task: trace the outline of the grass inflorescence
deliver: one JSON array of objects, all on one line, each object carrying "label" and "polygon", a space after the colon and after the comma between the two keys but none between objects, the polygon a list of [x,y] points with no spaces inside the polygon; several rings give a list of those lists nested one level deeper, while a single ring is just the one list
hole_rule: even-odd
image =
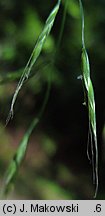
[{"label": "grass inflorescence", "polygon": [[58,2],[54,8],[51,12],[47,19],[43,30],[38,39],[34,48],[30,57],[22,74],[17,86],[14,94],[12,100],[9,114],[6,121],[6,124],[8,124],[9,120],[13,117],[14,107],[15,102],[17,98],[17,96],[25,81],[26,80],[28,79],[31,72],[33,66],[37,60],[43,48],[45,42],[53,26],[56,16],[58,12],[61,1],[62,0],[58,0]]},{"label": "grass inflorescence", "polygon": [[[98,153],[97,142],[96,121],[95,100],[94,95],[94,91],[90,75],[90,65],[85,43],[84,28],[85,27],[84,20],[84,13],[82,4],[81,0],[79,0],[81,16],[82,20],[82,53],[81,57],[82,65],[82,79],[84,95],[84,105],[86,105],[87,106],[89,122],[89,131],[90,139],[91,153],[91,157],[88,149],[87,154],[89,159],[92,163],[93,171],[93,180],[95,184],[95,192],[94,197],[96,197],[98,189]],[[28,79],[36,74],[37,70],[35,70],[35,72],[32,71],[33,67],[37,60],[43,48],[45,42],[52,28],[57,14],[60,6],[61,0],[58,0],[57,4],[51,12],[46,21],[43,29],[38,39],[34,48],[27,64],[26,65],[25,69],[14,73],[14,77],[10,72],[7,76],[2,76],[0,80],[0,83],[8,82],[15,80],[19,80],[19,81],[12,99],[10,110],[6,123],[7,124],[13,116],[14,111],[14,107],[18,94],[26,80],[28,80]],[[22,139],[13,158],[10,163],[5,176],[4,181],[3,189],[2,191],[3,195],[9,194],[8,193],[11,188],[11,185],[13,185],[17,174],[21,164],[25,156],[27,149],[29,141],[30,136],[38,124],[43,113],[45,109],[49,96],[51,85],[51,74],[49,74],[48,86],[47,89],[45,97],[41,108],[36,117],[34,118],[25,134]],[[56,50],[53,56],[55,55],[54,59],[52,59],[52,64],[53,64],[57,57],[57,51],[61,42],[62,34],[63,33],[67,7],[68,0],[66,0],[65,4],[64,13],[61,26],[61,29],[58,40],[58,45]],[[88,139],[88,143],[89,145],[89,141]]]},{"label": "grass inflorescence", "polygon": [[[95,188],[95,192],[94,197],[96,197],[98,189],[98,156],[97,139],[96,122],[96,117],[95,104],[94,91],[90,75],[90,67],[88,55],[86,49],[85,43],[84,30],[84,13],[82,4],[81,0],[79,0],[80,5],[80,9],[82,20],[82,59],[81,57],[82,65],[82,79],[83,83],[84,97],[84,103],[87,107],[88,111],[89,123],[89,131],[90,135],[91,149],[91,153],[92,157],[91,162],[92,160],[93,174],[93,182],[96,186]],[[87,151],[89,160],[90,160],[89,151]],[[88,141],[89,143],[89,140]]]},{"label": "grass inflorescence", "polygon": [[[34,118],[28,129],[22,139],[13,158],[10,163],[6,172],[4,179],[2,192],[1,196],[6,196],[11,189],[11,187],[14,183],[19,168],[25,156],[27,149],[30,136],[38,124],[43,113],[45,109],[49,96],[51,85],[51,73],[49,73],[48,78],[48,85],[45,97],[42,105],[37,117]],[[25,68],[22,73],[20,72],[19,77],[21,74],[21,76],[13,97],[9,114],[7,120],[7,124],[13,115],[13,110],[16,99],[18,94],[26,79],[28,79],[31,75],[30,73],[34,64],[39,56],[42,50],[44,44],[51,30],[55,20],[56,16],[58,12],[61,1],[59,0],[47,19],[43,30],[39,37],[34,49],[28,62]],[[19,78],[18,77],[16,72],[16,76],[15,79]],[[5,81],[5,76],[3,81],[2,79],[2,82]],[[11,77],[6,77],[7,80]]]}]

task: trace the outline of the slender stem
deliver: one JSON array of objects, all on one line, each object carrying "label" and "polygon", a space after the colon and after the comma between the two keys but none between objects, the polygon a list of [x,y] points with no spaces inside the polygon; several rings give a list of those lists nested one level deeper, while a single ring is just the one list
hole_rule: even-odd
[{"label": "slender stem", "polygon": [[84,22],[85,24],[84,15],[83,6],[81,0],[79,0],[80,8],[81,14],[82,28],[82,47],[85,48],[85,38],[84,40],[85,36],[85,34],[84,25],[85,27]]}]

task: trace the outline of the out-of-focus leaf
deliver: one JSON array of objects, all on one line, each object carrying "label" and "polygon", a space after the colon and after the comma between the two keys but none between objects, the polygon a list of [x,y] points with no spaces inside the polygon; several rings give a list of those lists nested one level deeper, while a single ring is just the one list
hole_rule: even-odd
[{"label": "out-of-focus leaf", "polygon": [[22,139],[21,143],[20,143],[18,148],[7,170],[4,181],[3,192],[2,191],[3,195],[4,195],[8,194],[10,187],[14,182],[16,175],[21,164],[25,156],[25,154],[26,152],[29,139],[32,132],[35,127],[38,124],[39,120],[38,118],[35,118],[27,131]]},{"label": "out-of-focus leaf", "polygon": [[[79,10],[78,2],[75,0],[72,0],[68,1],[67,5],[68,3],[67,8],[67,10],[70,15],[74,18],[79,18],[79,13],[80,15]],[[65,0],[63,2],[63,4],[65,4]]]},{"label": "out-of-focus leaf", "polygon": [[66,191],[66,190],[62,188],[56,183],[52,181],[39,177],[39,179],[38,177],[36,181],[35,179],[35,186],[38,188],[41,195],[42,199],[56,199],[54,200],[60,199],[58,200],[62,199],[66,199],[67,201],[67,199],[71,200],[69,199],[74,199],[75,197],[75,195],[71,193]]}]

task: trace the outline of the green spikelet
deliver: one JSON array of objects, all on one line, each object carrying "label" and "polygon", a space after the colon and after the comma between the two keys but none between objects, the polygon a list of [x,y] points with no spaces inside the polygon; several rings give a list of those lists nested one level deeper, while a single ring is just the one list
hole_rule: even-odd
[{"label": "green spikelet", "polygon": [[51,30],[55,20],[56,16],[58,12],[61,1],[62,0],[58,0],[58,2],[50,14],[47,19],[43,30],[39,37],[35,46],[32,53],[26,66],[21,77],[17,86],[14,94],[12,100],[9,114],[7,118],[6,124],[8,124],[9,120],[13,117],[14,105],[17,98],[17,96],[24,83],[26,79],[28,79],[29,76],[33,66],[38,58],[43,48],[43,46]]},{"label": "green spikelet", "polygon": [[[92,157],[93,175],[93,182],[94,182],[96,186],[95,187],[95,192],[94,197],[96,197],[98,189],[98,155],[97,140],[96,123],[96,116],[95,105],[94,92],[92,82],[90,76],[90,68],[88,55],[85,47],[84,30],[84,15],[83,8],[81,0],[79,0],[81,14],[82,20],[82,77],[84,93],[85,98],[84,99],[84,105],[85,103],[88,109],[89,123],[89,131],[91,139],[91,151]],[[89,156],[89,153],[88,154]]]}]

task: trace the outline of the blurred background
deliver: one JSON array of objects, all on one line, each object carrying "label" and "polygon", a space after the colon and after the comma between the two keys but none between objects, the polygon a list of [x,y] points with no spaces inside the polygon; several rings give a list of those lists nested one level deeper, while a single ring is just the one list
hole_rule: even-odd
[{"label": "blurred background", "polygon": [[[32,76],[25,84],[22,88],[15,104],[14,118],[4,130],[5,123],[10,107],[11,99],[20,76],[30,56],[36,41],[43,28],[46,19],[57,1],[42,0],[0,0],[0,185],[2,185],[4,174],[25,132],[34,118],[38,113],[42,105],[46,91],[49,74],[51,72],[52,80],[52,84],[49,99],[44,113],[38,126],[31,135],[25,159],[19,171],[14,189],[8,196],[8,199],[92,199],[94,194],[94,186],[92,180],[92,168],[87,158],[88,117],[86,108],[83,105],[83,93],[82,82],[76,78],[81,74],[81,25],[79,5],[77,0],[69,0],[67,10],[63,36],[55,59],[55,53],[61,28],[64,11],[65,1],[62,2],[59,12],[50,35],[46,41],[42,52],[32,71]],[[105,197],[105,103],[104,97],[105,91],[105,0],[83,0],[85,16],[85,34],[86,46],[89,54],[91,70],[91,76],[93,83],[95,92],[97,119],[97,130],[99,154],[99,190],[97,199],[104,199]],[[50,63],[54,58],[54,64]]]}]

